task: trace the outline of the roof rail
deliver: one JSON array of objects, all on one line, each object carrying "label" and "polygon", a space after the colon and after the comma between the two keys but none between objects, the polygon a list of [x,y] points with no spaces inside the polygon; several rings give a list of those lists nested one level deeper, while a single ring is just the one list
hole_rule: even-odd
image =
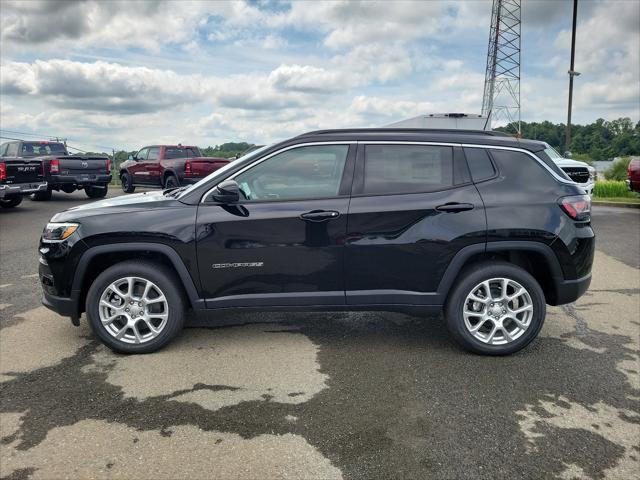
[{"label": "roof rail", "polygon": [[501,137],[513,137],[506,133],[497,131],[477,130],[453,129],[435,129],[413,128],[404,128],[382,127],[380,128],[361,128],[339,129],[331,129],[311,131],[301,134],[296,138],[317,135],[351,133],[421,133],[475,135],[481,135]]}]

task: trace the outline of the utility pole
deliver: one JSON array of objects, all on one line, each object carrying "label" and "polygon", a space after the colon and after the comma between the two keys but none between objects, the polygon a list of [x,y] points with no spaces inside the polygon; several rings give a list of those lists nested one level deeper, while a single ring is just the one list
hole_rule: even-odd
[{"label": "utility pole", "polygon": [[570,151],[571,139],[571,121],[572,107],[573,85],[574,77],[580,75],[580,73],[574,70],[575,48],[577,14],[578,0],[574,0],[573,5],[572,39],[571,42],[571,53],[570,68],[568,72],[569,76],[568,112],[566,130],[565,152]]}]

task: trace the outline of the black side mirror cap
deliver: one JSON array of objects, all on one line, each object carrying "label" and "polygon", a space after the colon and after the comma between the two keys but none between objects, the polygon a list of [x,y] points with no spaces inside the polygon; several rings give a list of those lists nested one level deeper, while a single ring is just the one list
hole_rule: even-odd
[{"label": "black side mirror cap", "polygon": [[240,188],[236,181],[232,180],[227,180],[218,184],[211,197],[211,199],[215,202],[227,204],[239,202],[240,198]]}]

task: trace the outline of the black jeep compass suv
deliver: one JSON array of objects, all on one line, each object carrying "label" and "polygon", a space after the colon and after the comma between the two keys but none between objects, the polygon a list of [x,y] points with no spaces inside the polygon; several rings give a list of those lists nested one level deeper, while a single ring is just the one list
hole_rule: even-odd
[{"label": "black jeep compass suv", "polygon": [[426,313],[443,310],[450,333],[463,347],[482,354],[508,354],[522,349],[537,336],[544,322],[546,304],[555,305],[576,301],[589,287],[595,238],[590,223],[590,199],[545,155],[543,142],[520,140],[492,132],[430,130],[354,129],[317,131],[251,152],[189,187],[113,198],[70,209],[54,216],[44,230],[40,246],[40,274],[46,306],[77,323],[83,311],[99,339],[115,351],[131,353],[151,352],[165,345],[182,330],[186,309],[205,311],[234,308],[356,310],[395,309]]}]

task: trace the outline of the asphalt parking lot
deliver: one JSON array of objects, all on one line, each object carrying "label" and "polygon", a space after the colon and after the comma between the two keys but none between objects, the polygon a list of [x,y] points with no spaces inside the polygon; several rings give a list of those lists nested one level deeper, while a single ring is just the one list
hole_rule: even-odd
[{"label": "asphalt parking lot", "polygon": [[51,203],[24,202],[19,208],[0,212],[0,478],[249,478],[361,478],[639,478],[640,466],[640,210],[594,206],[593,221],[598,240],[591,290],[575,304],[550,308],[540,338],[521,353],[505,358],[487,358],[464,353],[452,344],[441,321],[388,313],[268,314],[269,323],[252,323],[256,314],[228,314],[240,325],[215,328],[191,328],[162,352],[144,356],[117,356],[98,344],[83,320],[79,329],[41,306],[37,269],[37,243],[43,225],[57,211],[88,201],[83,194],[55,194]]}]

